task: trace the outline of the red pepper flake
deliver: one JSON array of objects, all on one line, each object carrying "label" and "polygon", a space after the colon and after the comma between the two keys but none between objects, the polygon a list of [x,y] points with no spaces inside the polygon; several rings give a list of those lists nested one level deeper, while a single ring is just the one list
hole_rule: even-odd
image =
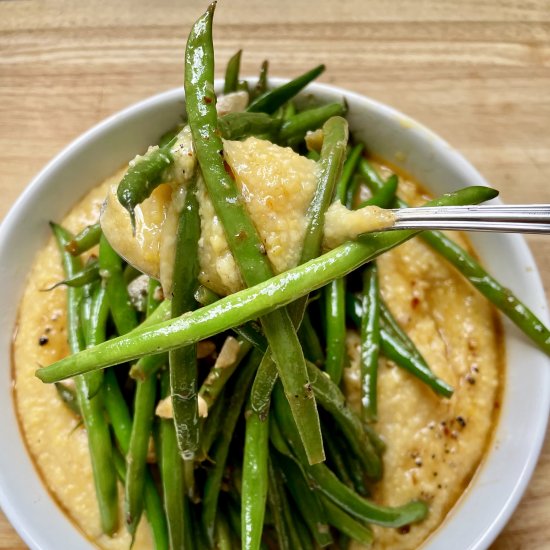
[{"label": "red pepper flake", "polygon": [[211,104],[213,100],[211,97],[205,96],[203,98],[203,102],[206,104]]},{"label": "red pepper flake", "polygon": [[411,302],[411,306],[414,310],[420,303],[420,299],[416,296],[412,298]]},{"label": "red pepper flake", "polygon": [[397,529],[399,534],[404,535],[408,534],[410,531],[410,525],[405,525]]}]

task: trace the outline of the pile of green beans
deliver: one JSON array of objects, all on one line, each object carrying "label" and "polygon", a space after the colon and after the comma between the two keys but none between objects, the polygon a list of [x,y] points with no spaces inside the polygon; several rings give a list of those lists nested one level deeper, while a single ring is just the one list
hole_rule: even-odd
[{"label": "pile of green beans", "polygon": [[[442,400],[452,396],[453,388],[437,377],[385,304],[380,291],[376,257],[418,234],[412,231],[368,234],[322,255],[324,214],[335,199],[351,209],[373,204],[385,208],[404,204],[396,198],[398,179],[394,174],[384,181],[364,156],[365,144],[350,142],[343,102],[300,109],[294,97],[324,70],[323,64],[277,88],[269,89],[268,61],[262,63],[257,84],[252,87],[240,78],[241,50],[228,61],[223,92],[249,91],[247,111],[218,116],[213,84],[214,66],[212,24],[215,7],[213,3],[194,25],[187,43],[185,59],[186,114],[199,167],[187,184],[185,203],[179,215],[171,296],[163,296],[158,281],[148,280],[146,312],[138,312],[129,299],[128,283],[137,274],[113,249],[96,223],[74,236],[57,224],[52,224],[66,276],[58,284],[67,287],[67,334],[72,355],[36,372],[41,381],[55,382],[60,397],[86,426],[102,528],[110,536],[119,529],[117,477],[124,486],[124,523],[133,539],[143,514],[147,517],[156,549],[256,548],[306,549],[324,547],[346,548],[350,538],[369,546],[373,540],[372,524],[396,528],[424,520],[428,505],[417,499],[392,509],[370,501],[371,487],[383,477],[384,443],[376,433],[378,359],[384,355],[433,390]],[[307,214],[307,225],[299,266],[276,276],[235,182],[223,159],[223,138],[235,140],[254,136],[290,147],[318,164],[317,188]],[[197,188],[199,176],[205,184],[247,289],[223,298],[199,283],[199,241],[201,234]],[[550,332],[510,291],[500,286],[474,259],[449,238],[434,231],[421,236],[549,354]],[[142,157],[130,165],[119,186],[117,196],[134,221],[135,210],[166,177],[175,159],[171,149],[183,128],[177,125]],[[346,332],[350,329],[361,335],[361,413],[352,411],[341,388],[343,371],[347,365]],[[431,201],[432,205],[476,204],[496,196],[494,189],[472,187]],[[239,349],[230,365],[217,366],[215,355],[232,333]],[[320,151],[307,151],[305,133],[320,130],[323,138]],[[197,343],[210,338],[216,350],[205,358],[197,353]],[[358,195],[365,185],[373,196],[359,205]],[[74,376],[75,390],[59,381]]]}]

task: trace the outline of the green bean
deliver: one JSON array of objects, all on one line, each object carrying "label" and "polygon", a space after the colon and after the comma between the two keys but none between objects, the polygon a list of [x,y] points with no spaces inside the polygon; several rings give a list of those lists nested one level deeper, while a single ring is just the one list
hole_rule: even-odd
[{"label": "green bean", "polygon": [[306,310],[298,334],[303,348],[306,359],[318,366],[320,366],[324,363],[325,359],[323,351],[317,332],[311,322],[310,316]]},{"label": "green bean", "polygon": [[348,407],[344,396],[336,384],[324,373],[309,363],[308,367],[314,392],[319,403],[333,418],[343,433],[352,451],[360,460],[367,474],[371,479],[378,480],[382,475],[382,464],[379,457],[365,433],[359,417]]},{"label": "green bean", "polygon": [[259,549],[263,532],[268,483],[268,467],[267,463],[268,457],[269,423],[251,410],[246,412],[246,422],[242,480],[242,510],[241,519],[242,549]]},{"label": "green bean", "polygon": [[[129,452],[132,430],[132,422],[127,405],[121,392],[113,369],[107,369],[105,373],[104,388],[103,392],[105,405],[118,445],[124,455]],[[156,550],[168,549],[168,537],[167,524],[162,502],[150,472],[145,470],[145,511],[152,531],[154,544]]]},{"label": "green bean", "polygon": [[[179,448],[184,460],[191,460],[199,447],[199,425],[197,391],[197,368],[196,345],[192,344],[170,351],[169,358],[170,385],[174,419]],[[171,310],[172,318],[197,308],[194,294],[198,284],[197,278],[199,273],[198,242],[200,235],[199,207],[196,192],[196,180],[189,185],[186,195],[184,206],[179,218],[176,242],[176,251],[173,276],[173,293]]]},{"label": "green bean", "polygon": [[[98,283],[91,285],[89,290],[91,294],[89,298],[88,311],[89,318],[83,326],[85,333],[86,348],[90,348],[106,340],[106,331],[109,312],[109,303],[107,299],[105,287]],[[98,372],[94,373],[89,373],[87,380],[87,397],[90,398],[97,394],[101,388],[103,379],[103,375]],[[86,293],[86,287],[82,290]],[[83,303],[88,301],[86,299]]]},{"label": "green bean", "polygon": [[388,307],[382,299],[379,300],[380,319],[383,326],[387,331],[390,334],[396,339],[402,342],[406,349],[410,351],[411,355],[415,356],[420,361],[427,364],[417,347],[400,325],[392,314]]},{"label": "green bean", "polygon": [[385,328],[380,331],[380,341],[381,349],[384,355],[395,363],[415,376],[431,388],[435,393],[444,397],[449,398],[453,395],[454,389],[443,380],[437,377],[429,367],[423,362],[419,361],[401,341],[394,338]]},{"label": "green bean", "polygon": [[215,468],[208,472],[204,485],[202,522],[209,540],[213,541],[214,527],[221,484],[232,437],[248,393],[249,387],[261,357],[258,351],[254,351],[239,371],[234,383],[220,434],[213,447],[212,454],[212,459],[215,464]]},{"label": "green bean", "polygon": [[224,85],[223,92],[224,94],[228,94],[237,91],[239,79],[241,57],[242,55],[242,49],[239,49],[229,60],[226,68]]},{"label": "green bean", "polygon": [[326,353],[325,370],[336,384],[340,384],[341,378],[343,373],[346,344],[345,303],[345,278],[340,278],[329,283],[325,289],[326,343]]},{"label": "green bean", "polygon": [[289,100],[286,104],[281,107],[282,113],[282,120],[285,121],[287,120],[296,114],[296,106],[294,102],[295,101]]},{"label": "green bean", "polygon": [[336,191],[336,197],[341,203],[349,208],[351,207],[352,197],[349,197],[348,193],[351,181],[363,152],[364,144],[360,143],[352,147],[346,159]]},{"label": "green bean", "polygon": [[272,462],[272,458],[268,458],[268,482],[269,488],[267,496],[269,507],[273,517],[275,530],[277,535],[278,548],[281,550],[296,550],[291,545],[290,535],[284,515],[284,510],[286,506],[286,497],[284,493],[284,488],[280,473],[274,466]]},{"label": "green bean", "polygon": [[105,237],[103,235],[100,240],[99,264],[104,280],[112,317],[119,335],[125,334],[133,330],[138,325],[137,314],[135,310],[131,304],[126,285],[123,278],[122,267],[122,260],[113,249]]},{"label": "green bean", "polygon": [[[189,123],[194,141],[195,151],[210,198],[223,227],[229,246],[247,286],[252,286],[274,276],[272,268],[256,229],[247,212],[234,181],[227,172],[219,152],[224,148],[218,132],[213,83],[214,61],[212,41],[212,21],[215,4],[211,4],[207,11],[194,25],[189,36],[186,49],[185,78],[186,104]],[[304,357],[293,324],[286,310],[281,308],[262,318],[264,332],[270,344],[277,368],[305,444],[306,452],[312,463],[322,461],[324,457],[318,416],[314,398],[309,388]]]},{"label": "green bean", "polygon": [[[550,331],[525,304],[518,299],[511,290],[503,286],[486,271],[469,253],[444,234],[438,231],[426,231],[421,233],[421,237],[435,250],[461,272],[464,276],[474,287],[500,310],[541,349],[550,356]],[[364,158],[360,164],[360,170],[365,176],[372,188],[378,190],[381,186],[381,181],[375,170]],[[399,199],[395,202],[398,207],[405,207],[409,206],[403,201]]]},{"label": "green bean", "polygon": [[288,410],[288,406],[282,397],[279,384],[274,391],[274,412],[276,416],[278,425],[298,458],[302,466],[315,483],[319,490],[348,513],[361,520],[388,527],[397,527],[420,521],[425,518],[428,510],[426,504],[421,501],[412,501],[405,505],[397,507],[389,507],[379,506],[370,501],[359,496],[340,481],[325,464],[308,465],[305,456],[294,422]]},{"label": "green bean", "polygon": [[97,261],[91,261],[84,268],[73,276],[58,282],[43,290],[46,291],[50,291],[62,285],[74,287],[81,287],[99,280],[100,278],[99,269]]},{"label": "green bean", "polygon": [[323,106],[298,113],[290,117],[284,121],[279,132],[278,142],[292,146],[296,146],[303,140],[307,132],[319,128],[328,120],[332,117],[345,115],[346,111],[346,106],[341,103],[332,103]]},{"label": "green bean", "polygon": [[327,455],[332,469],[340,480],[347,486],[351,488],[355,488],[354,483],[348,470],[348,466],[344,460],[343,451],[342,447],[336,443],[331,434],[324,438],[325,446],[327,450]]},{"label": "green bean", "polygon": [[268,60],[264,60],[261,65],[259,76],[258,80],[253,92],[253,99],[257,97],[261,96],[267,92],[268,82],[268,78],[269,64]]},{"label": "green bean", "polygon": [[[104,533],[111,535],[118,529],[118,510],[116,476],[111,464],[112,456],[112,446],[108,426],[104,418],[102,397],[101,392],[89,399],[88,395],[88,382],[90,374],[81,376],[75,377],[75,385],[78,404],[88,436],[88,443],[96,493],[100,514],[101,526]],[[78,308],[82,293],[81,289],[68,287],[67,292],[67,333],[70,350],[74,354],[84,349],[84,338],[78,320]],[[72,277],[81,267],[80,259],[72,256],[65,248],[72,237],[69,232],[60,226],[52,223],[51,228],[59,248],[66,277]]]},{"label": "green bean", "polygon": [[291,534],[294,529],[297,539],[300,543],[299,548],[303,550],[316,550],[317,547],[314,542],[311,533],[303,519],[304,515],[295,503],[291,500],[289,500],[288,505],[287,517],[290,524]]},{"label": "green bean", "polygon": [[88,226],[78,234],[72,238],[65,246],[65,250],[71,253],[72,255],[77,256],[89,250],[98,244],[102,234],[102,230],[99,221],[98,223]]},{"label": "green bean", "polygon": [[362,307],[363,313],[361,323],[361,382],[362,396],[361,396],[363,419],[371,422],[377,420],[377,389],[378,367],[380,344],[380,305],[378,275],[376,263],[372,261],[365,269],[363,273],[363,288]]},{"label": "green bean", "polygon": [[232,550],[233,546],[231,534],[229,527],[222,513],[217,515],[215,530],[216,532],[215,540],[216,538],[216,550]]},{"label": "green bean", "polygon": [[240,140],[250,136],[255,136],[262,135],[269,139],[274,139],[278,134],[281,125],[281,121],[264,113],[244,112],[238,112],[234,113],[229,113],[223,116],[218,119],[219,129],[223,138],[230,140]]},{"label": "green bean", "polygon": [[247,110],[251,112],[264,112],[271,114],[295,96],[312,81],[318,77],[325,69],[325,65],[319,65],[313,69],[294,79],[278,87],[268,91],[249,104]]},{"label": "green bean", "polygon": [[[397,324],[381,300],[379,305],[381,322],[380,331],[380,345],[382,353],[389,359],[425,383],[437,394],[449,398],[453,393],[453,388],[435,375],[412,341]],[[350,298],[348,304],[348,311],[359,329],[361,326],[362,306],[359,298]],[[356,318],[358,310],[361,314]],[[351,304],[352,300],[356,302]],[[351,311],[353,307],[355,311]]]},{"label": "green bean", "polygon": [[159,354],[142,356],[131,368],[129,373],[130,377],[138,381],[147,379],[157,373],[163,366],[168,365],[169,359],[167,353],[161,353]]},{"label": "green bean", "polygon": [[177,135],[167,144],[162,147],[154,147],[149,149],[144,155],[133,160],[130,164],[128,169],[119,184],[117,190],[117,196],[120,203],[128,212],[130,216],[133,228],[135,229],[135,207],[149,197],[155,188],[160,184],[166,171],[173,163],[173,157],[171,148],[177,140]]},{"label": "green bean", "polygon": [[134,417],[129,449],[126,457],[127,467],[127,481],[125,487],[125,515],[127,528],[132,535],[134,534],[140,519],[143,508],[143,500],[145,481],[146,460],[153,421],[156,398],[156,390],[157,382],[154,376],[137,383],[134,401]]},{"label": "green bean", "polygon": [[311,488],[309,484],[304,477],[300,468],[296,465],[294,461],[280,455],[277,460],[280,464],[289,491],[293,498],[316,542],[321,547],[330,545],[333,541],[326,519],[323,508],[318,498],[317,492]]},{"label": "green bean", "polygon": [[[184,502],[186,497],[184,490],[183,465],[178,446],[176,432],[173,421],[168,419],[159,419],[159,441],[160,459],[159,463],[164,500],[164,507],[167,519],[170,549],[185,548],[185,539]],[[166,370],[161,377],[161,397],[166,398],[170,393],[170,387],[169,374]]]},{"label": "green bean", "polygon": [[[161,352],[201,340],[252,320],[265,313],[287,304],[325,285],[333,279],[342,277],[381,254],[413,237],[417,232],[411,231],[374,232],[363,236],[356,241],[347,243],[321,256],[259,284],[228,296],[211,305],[183,315],[178,318],[154,324],[145,321],[140,328],[125,336],[116,338],[37,370],[35,375],[44,382],[50,383],[84,373],[132,360],[147,354]],[[479,203],[494,197],[498,192],[486,187],[469,187],[429,202],[426,206],[438,206]],[[167,311],[163,303],[155,313],[155,321],[164,317]]]},{"label": "green bean", "polygon": [[322,496],[321,499],[326,512],[329,523],[341,532],[364,545],[369,546],[372,544],[374,536],[371,529],[367,526],[361,523],[352,517],[338,506],[332,502],[329,498]]},{"label": "green bean", "polygon": [[395,199],[398,186],[398,177],[393,173],[374,194],[372,197],[364,201],[360,204],[359,208],[366,206],[378,206],[382,208],[390,208],[392,205]]}]

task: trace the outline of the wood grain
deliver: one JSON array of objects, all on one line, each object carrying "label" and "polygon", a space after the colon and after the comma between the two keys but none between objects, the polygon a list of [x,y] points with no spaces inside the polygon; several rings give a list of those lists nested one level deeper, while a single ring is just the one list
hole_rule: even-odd
[{"label": "wood grain", "polygon": [[[508,202],[550,202],[550,0],[423,0],[415,3],[404,0],[349,0],[345,2],[292,0],[266,1],[224,0],[219,5],[216,28],[218,75],[230,55],[240,47],[244,48],[243,73],[253,75],[264,58],[270,58],[273,75],[292,75],[323,61],[329,68],[322,78],[392,105],[429,126],[467,156]],[[155,93],[182,84],[182,60],[188,26],[206,4],[203,0],[122,1],[94,0],[76,3],[69,0],[3,0],[0,4],[0,169],[0,220],[37,171],[65,145],[95,123],[124,106]],[[550,537],[550,441],[547,441],[528,491],[505,530],[492,547],[496,550],[548,548]],[[541,271],[546,292],[550,293],[550,240],[531,236],[529,241]],[[19,549],[25,546],[0,514],[0,549]]]}]

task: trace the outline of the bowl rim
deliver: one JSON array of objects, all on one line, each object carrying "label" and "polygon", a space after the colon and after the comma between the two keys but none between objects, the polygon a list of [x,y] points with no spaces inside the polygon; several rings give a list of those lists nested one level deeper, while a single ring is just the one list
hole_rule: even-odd
[{"label": "bowl rim", "polygon": [[[30,182],[16,200],[0,224],[0,253],[8,244],[14,231],[23,218],[24,212],[33,199],[37,191],[48,184],[50,176],[74,155],[87,147],[90,141],[110,132],[113,128],[126,123],[138,114],[166,103],[184,100],[183,87],[177,87],[143,99],[107,117],[79,136],[57,154]],[[550,392],[546,391],[545,401],[541,403],[539,409],[547,412],[544,416],[537,419],[531,447],[522,465],[520,473],[507,499],[502,505],[500,511],[477,539],[469,542],[468,548],[484,549],[491,544],[503,528],[516,508],[525,491],[533,473],[545,438],[550,404]],[[429,139],[438,147],[446,150],[457,157],[465,169],[475,176],[476,182],[486,182],[473,166],[444,139],[420,123],[390,106],[358,93],[337,86],[321,83],[313,83],[308,86],[304,93],[338,95],[362,104],[386,117],[397,119],[422,134],[421,139]],[[25,542],[32,548],[51,548],[44,535],[29,517],[28,510],[13,505],[13,494],[3,481],[8,470],[0,467],[0,506],[10,522]],[[531,291],[546,305],[546,298],[538,269],[534,269]],[[531,264],[535,266],[531,251],[522,237],[515,235],[510,240]],[[423,548],[432,548],[432,540],[450,519],[446,518],[443,523],[423,544]],[[470,486],[486,466],[488,456],[492,451],[488,450]],[[466,493],[453,507],[450,513],[451,519],[454,512],[469,497]],[[539,316],[547,325],[549,320],[548,310],[545,306]],[[49,499],[60,509],[42,480],[40,480]],[[284,78],[270,78],[270,83],[276,85],[286,82]],[[66,518],[80,536],[85,537],[67,516]],[[546,376],[544,383],[550,390],[550,376]],[[17,428],[20,438],[24,440],[19,421]],[[12,391],[10,398],[11,406],[16,409]],[[222,80],[216,79],[216,87],[220,88]],[[500,419],[494,431],[498,432],[501,424]],[[544,357],[545,361],[550,368],[550,358]],[[0,466],[8,461],[0,457]],[[40,476],[33,461],[36,476]],[[254,78],[250,78],[248,82],[254,82]]]}]

